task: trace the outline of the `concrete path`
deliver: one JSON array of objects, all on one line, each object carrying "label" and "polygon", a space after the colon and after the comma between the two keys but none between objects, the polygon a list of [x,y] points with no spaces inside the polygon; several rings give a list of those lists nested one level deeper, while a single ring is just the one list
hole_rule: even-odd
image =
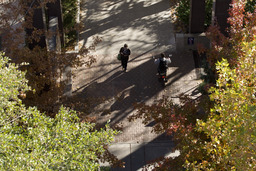
[{"label": "concrete path", "polygon": [[[181,92],[193,96],[197,95],[196,88],[200,82],[196,73],[192,53],[188,51],[177,52],[171,19],[170,0],[117,0],[113,1],[107,0],[99,0],[95,1],[81,0],[81,20],[84,24],[85,28],[80,34],[80,46],[90,46],[94,36],[102,37],[103,41],[96,47],[96,51],[91,54],[97,55],[97,63],[94,63],[90,68],[86,67],[77,68],[74,72],[76,76],[73,80],[72,86],[73,94],[81,99],[81,102],[89,102],[88,113],[97,118],[97,122],[103,124],[110,120],[111,125],[123,126],[123,133],[119,135],[115,138],[115,143],[110,147],[110,151],[120,159],[126,161],[126,167],[114,170],[138,170],[144,166],[148,161],[160,156],[171,155],[175,156],[178,152],[173,152],[174,145],[169,137],[164,135],[157,135],[151,132],[152,125],[143,125],[140,120],[133,122],[128,122],[127,117],[136,112],[132,105],[137,102],[143,102],[149,104],[162,97],[163,95],[168,96],[178,103],[178,96]],[[156,69],[158,67],[153,64],[152,56],[157,56],[162,52],[169,54],[173,54],[171,63],[168,70],[168,76],[169,80],[165,88],[162,87],[157,80]],[[132,53],[129,60],[127,73],[122,72],[120,63],[116,58],[120,48],[125,44],[123,43],[127,43]]]}]

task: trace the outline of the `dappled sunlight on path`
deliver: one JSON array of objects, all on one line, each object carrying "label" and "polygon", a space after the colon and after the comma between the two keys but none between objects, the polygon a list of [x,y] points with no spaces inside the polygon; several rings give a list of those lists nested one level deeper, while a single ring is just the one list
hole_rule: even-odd
[{"label": "dappled sunlight on path", "polygon": [[[175,102],[179,102],[178,95],[184,93],[196,97],[197,95],[195,90],[200,82],[196,73],[192,53],[188,51],[182,52],[176,52],[175,37],[171,20],[170,4],[170,0],[154,0],[150,1],[142,0],[117,0],[113,1],[105,0],[91,1],[83,0],[81,8],[82,14],[81,20],[86,28],[80,33],[80,46],[87,46],[91,43],[93,36],[100,36],[104,40],[96,47],[96,51],[92,53],[97,56],[97,62],[90,67],[81,67],[73,71],[75,76],[72,83],[73,93],[73,97],[79,99],[82,107],[76,109],[86,113],[90,116],[94,116],[99,124],[104,124],[109,121],[112,126],[118,125],[123,127],[123,132],[115,138],[115,143],[137,143],[171,141],[170,137],[163,135],[158,135],[151,132],[153,125],[143,125],[140,119],[129,123],[127,117],[137,111],[133,108],[133,104],[141,102],[150,104],[164,95],[172,98]],[[171,58],[172,62],[169,67],[167,76],[169,80],[165,88],[159,84],[157,77],[157,68],[154,64],[152,56],[158,56],[162,52],[169,54],[174,54]],[[128,64],[128,72],[125,73],[121,71],[121,64],[116,58],[117,54],[124,43],[127,43],[132,52]]]}]

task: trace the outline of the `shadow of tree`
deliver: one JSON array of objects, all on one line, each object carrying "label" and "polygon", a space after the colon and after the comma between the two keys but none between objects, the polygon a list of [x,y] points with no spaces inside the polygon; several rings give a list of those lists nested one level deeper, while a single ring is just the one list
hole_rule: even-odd
[{"label": "shadow of tree", "polygon": [[[157,80],[157,68],[150,56],[139,56],[132,59],[128,65],[129,68],[130,63],[137,63],[137,61],[143,61],[139,66],[131,68],[127,73],[121,71],[120,67],[113,64],[115,67],[107,73],[103,73],[89,83],[85,84],[75,91],[73,93],[73,101],[77,100],[80,103],[84,104],[84,108],[75,107],[76,110],[82,112],[86,115],[93,116],[97,116],[97,122],[101,124],[105,124],[107,120],[111,120],[110,124],[113,126],[123,121],[129,115],[135,112],[133,106],[134,103],[151,103],[158,98],[161,98],[163,94],[164,96],[166,91],[172,89],[172,85],[188,74],[195,68],[190,64],[184,63],[187,54],[177,53],[173,53],[172,62],[169,68],[178,68],[167,75],[170,80],[164,89]],[[103,70],[104,67],[108,67],[112,64],[100,65],[94,66]],[[102,77],[106,77],[105,81],[100,81]]]},{"label": "shadow of tree", "polygon": [[[165,156],[171,157],[175,157],[179,155],[179,152],[173,150],[175,147],[175,143],[170,141],[160,141],[162,142],[156,141],[155,143],[154,139],[152,142],[143,143],[143,144],[130,143],[119,145],[116,146],[120,146],[115,149],[116,150],[121,150],[118,148],[122,148],[123,151],[126,156],[121,158],[122,162],[124,162],[124,167],[111,167],[110,170],[113,171],[136,171],[142,168],[151,163],[151,164],[161,159]],[[113,150],[112,150],[114,152],[118,152]]]},{"label": "shadow of tree", "polygon": [[[83,16],[81,20],[85,25],[85,29],[80,36],[84,39],[82,47],[87,43],[87,39],[92,36],[97,35],[106,31],[110,31],[114,29],[117,33],[123,31],[127,29],[131,29],[144,30],[149,29],[149,32],[144,32],[143,37],[151,37],[156,34],[157,38],[152,39],[153,43],[167,44],[166,35],[160,33],[166,33],[168,28],[170,25],[170,18],[166,17],[167,16],[155,17],[162,12],[168,10],[170,7],[169,1],[168,3],[167,0],[155,2],[139,1],[135,1],[131,0],[129,1],[117,1],[113,2],[109,1],[93,1],[87,2],[82,3],[82,9],[86,9],[86,13]],[[112,36],[106,38],[107,35],[104,35],[108,42],[104,42],[108,45],[114,44],[122,42],[122,40],[118,40]],[[126,34],[126,40],[135,38],[131,38],[130,34]],[[171,35],[172,28],[169,28]],[[139,40],[138,36],[136,40]]]},{"label": "shadow of tree", "polygon": [[[138,128],[135,123],[129,123],[127,117],[137,111],[132,106],[135,103],[153,103],[156,99],[160,98],[174,88],[177,88],[176,83],[182,83],[181,79],[188,75],[195,67],[191,62],[191,57],[190,52],[175,52],[169,48],[171,44],[175,44],[175,42],[170,42],[170,37],[174,38],[170,22],[170,18],[164,16],[164,14],[159,17],[160,13],[169,9],[169,0],[150,1],[125,0],[127,1],[117,0],[113,1],[107,0],[101,0],[97,1],[83,1],[82,8],[87,10],[83,15],[82,20],[85,25],[85,30],[80,35],[83,39],[83,46],[85,46],[91,36],[102,34],[105,40],[99,48],[106,55],[101,57],[96,64],[88,68],[84,67],[78,69],[77,73],[84,76],[79,77],[81,85],[73,91],[73,96],[69,99],[73,104],[73,108],[82,114],[82,118],[88,117],[94,117],[94,122],[104,125],[110,119],[110,125],[114,127],[120,124],[126,132],[123,138],[121,133],[115,140],[117,142],[124,142],[135,139],[141,142],[154,142],[171,141],[170,136],[162,135],[150,135],[150,129],[154,123],[145,126],[141,122]],[[157,80],[157,68],[152,59],[152,54],[158,54],[159,51],[168,53],[173,53],[172,62],[169,66],[171,69],[167,76],[169,81],[164,89]],[[119,49],[120,43],[133,40],[132,56],[128,64],[128,72],[125,73],[121,71],[120,63],[107,52],[117,44]],[[146,30],[143,35],[137,35],[131,31],[128,35],[119,35],[118,33],[128,29]],[[135,154],[146,148],[146,144],[122,159],[126,160],[131,159]],[[134,168],[131,170],[136,170],[146,164],[144,160],[136,166],[129,166],[126,168]],[[170,144],[170,149],[174,146]],[[114,32],[109,33],[112,29]],[[85,79],[82,77],[89,77]]]}]

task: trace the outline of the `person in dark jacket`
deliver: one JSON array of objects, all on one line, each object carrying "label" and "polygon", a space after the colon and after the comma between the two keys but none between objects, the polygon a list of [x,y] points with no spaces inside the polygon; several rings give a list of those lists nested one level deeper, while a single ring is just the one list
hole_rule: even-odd
[{"label": "person in dark jacket", "polygon": [[[157,70],[159,74],[163,72],[166,72],[168,64],[172,63],[171,62],[170,56],[171,56],[170,54],[168,59],[163,52],[162,54],[161,52],[160,56],[161,57],[157,59],[153,58],[155,59],[154,63],[158,65],[158,66]],[[162,67],[161,65],[162,64],[166,67]]]},{"label": "person in dark jacket", "polygon": [[129,49],[127,44],[123,44],[125,45],[120,49],[119,53],[121,54],[121,64],[123,68],[123,69],[125,73],[127,69],[127,65],[129,58],[129,56],[131,53],[130,49]]}]

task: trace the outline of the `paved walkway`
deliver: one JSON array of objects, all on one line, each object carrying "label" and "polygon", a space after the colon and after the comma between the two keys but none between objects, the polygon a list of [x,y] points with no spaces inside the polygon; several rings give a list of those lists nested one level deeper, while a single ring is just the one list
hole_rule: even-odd
[{"label": "paved walkway", "polygon": [[[164,135],[157,135],[151,132],[152,128],[151,125],[143,125],[140,120],[133,122],[128,122],[127,117],[136,112],[132,105],[137,102],[151,103],[165,95],[170,97],[178,103],[178,94],[185,93],[192,96],[196,95],[196,87],[200,82],[197,78],[193,57],[191,52],[187,51],[181,52],[176,52],[175,37],[173,30],[173,25],[171,21],[170,0],[117,0],[113,1],[107,0],[101,0],[93,1],[81,0],[81,20],[84,24],[85,28],[80,35],[80,46],[89,46],[94,36],[100,36],[104,40],[96,47],[96,51],[92,54],[97,55],[97,62],[90,67],[82,67],[75,70],[75,77],[72,84],[73,95],[80,98],[81,102],[85,101],[89,102],[89,113],[96,118],[98,123],[105,123],[110,120],[111,125],[118,125],[123,127],[123,133],[119,135],[115,138],[115,143],[110,147],[110,151],[118,157],[126,162],[125,167],[114,170],[127,170],[131,171],[140,170],[146,162],[160,156],[170,155],[174,156],[179,154],[173,151],[174,145],[170,138]],[[156,67],[153,62],[152,57],[160,54],[162,52],[169,54],[173,54],[171,63],[168,70],[168,75],[169,81],[164,89],[157,80],[156,71]],[[129,60],[127,73],[122,72],[120,63],[115,57],[124,43],[127,43],[132,53]]]}]

